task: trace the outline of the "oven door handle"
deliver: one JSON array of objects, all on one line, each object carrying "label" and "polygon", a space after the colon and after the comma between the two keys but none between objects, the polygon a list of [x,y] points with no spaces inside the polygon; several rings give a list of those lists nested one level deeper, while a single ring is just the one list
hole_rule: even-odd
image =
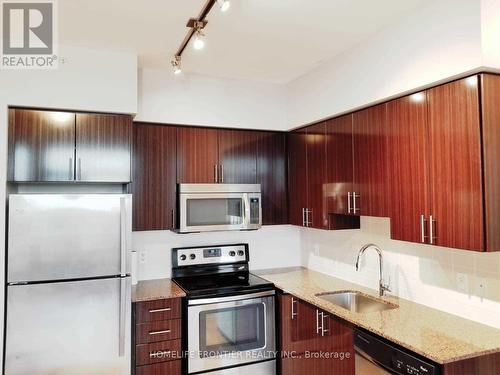
[{"label": "oven door handle", "polygon": [[268,290],[270,291],[259,292],[255,293],[224,297],[210,298],[198,299],[188,300],[188,305],[190,306],[210,304],[228,302],[234,301],[245,300],[262,297],[275,295],[275,290]]}]

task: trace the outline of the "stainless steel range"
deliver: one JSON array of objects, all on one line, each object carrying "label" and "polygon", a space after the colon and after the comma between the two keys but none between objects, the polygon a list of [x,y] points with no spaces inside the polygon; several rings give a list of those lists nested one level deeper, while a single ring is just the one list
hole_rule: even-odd
[{"label": "stainless steel range", "polygon": [[196,373],[230,375],[240,374],[267,375],[276,374],[275,311],[275,293],[273,284],[250,273],[248,269],[249,253],[247,244],[187,248],[177,248],[172,250],[173,279],[187,294],[184,310],[184,330],[187,341],[184,349],[187,350],[186,367],[189,374]]}]

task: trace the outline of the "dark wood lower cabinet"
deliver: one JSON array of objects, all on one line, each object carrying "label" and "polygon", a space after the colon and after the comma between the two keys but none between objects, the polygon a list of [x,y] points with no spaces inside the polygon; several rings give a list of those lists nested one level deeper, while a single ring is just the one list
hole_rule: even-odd
[{"label": "dark wood lower cabinet", "polygon": [[133,304],[132,315],[133,336],[132,349],[133,353],[132,366],[132,374],[141,375],[180,375],[182,371],[181,360],[182,353],[181,310],[181,298],[172,298],[138,302]]},{"label": "dark wood lower cabinet", "polygon": [[480,357],[459,361],[443,365],[442,375],[496,375],[500,374],[500,353],[495,353],[493,354],[487,355]]},{"label": "dark wood lower cabinet", "polygon": [[349,375],[355,375],[355,363],[353,337],[353,327],[339,319],[305,302],[286,294],[279,294],[279,301],[280,313],[281,375],[298,375],[309,374],[320,375],[324,374]]}]

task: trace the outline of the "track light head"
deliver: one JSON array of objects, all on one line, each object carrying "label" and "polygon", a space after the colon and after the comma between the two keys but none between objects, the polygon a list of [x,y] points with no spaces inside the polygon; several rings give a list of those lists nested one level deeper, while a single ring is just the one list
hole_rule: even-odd
[{"label": "track light head", "polygon": [[193,45],[194,49],[199,50],[203,49],[205,45],[205,43],[204,38],[203,40],[204,35],[201,30],[202,29],[197,29],[197,32],[196,30],[195,35]]},{"label": "track light head", "polygon": [[226,12],[230,7],[230,5],[231,5],[229,0],[217,0],[218,6],[219,4],[220,9],[222,12]]},{"label": "track light head", "polygon": [[178,75],[179,74],[182,72],[181,61],[181,57],[179,56],[175,56],[175,57],[171,62],[171,66],[172,64],[174,74]]}]

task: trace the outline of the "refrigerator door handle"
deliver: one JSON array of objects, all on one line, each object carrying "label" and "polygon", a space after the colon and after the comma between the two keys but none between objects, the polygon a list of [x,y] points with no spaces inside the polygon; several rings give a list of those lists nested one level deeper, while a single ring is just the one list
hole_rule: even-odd
[{"label": "refrigerator door handle", "polygon": [[120,274],[122,277],[126,276],[127,271],[126,268],[126,262],[127,228],[127,222],[126,201],[126,197],[120,197]]},{"label": "refrigerator door handle", "polygon": [[120,296],[119,319],[119,356],[121,357],[125,356],[126,334],[127,309],[128,304],[129,305],[127,296],[128,278],[120,278]]}]

